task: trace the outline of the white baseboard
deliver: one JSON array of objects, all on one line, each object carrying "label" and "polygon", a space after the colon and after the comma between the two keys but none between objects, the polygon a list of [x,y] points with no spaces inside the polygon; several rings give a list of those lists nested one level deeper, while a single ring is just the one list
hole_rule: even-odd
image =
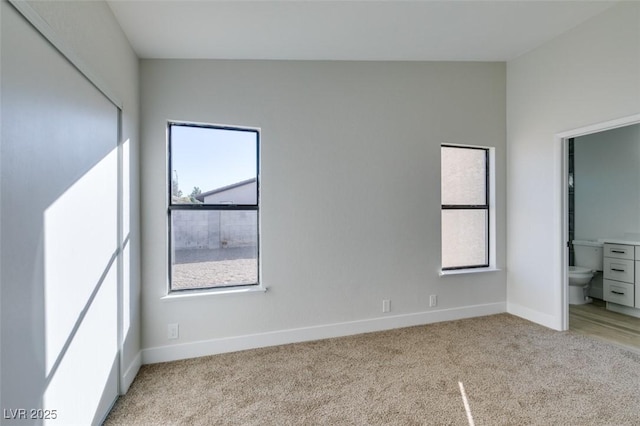
[{"label": "white baseboard", "polygon": [[124,395],[128,390],[136,376],[142,364],[142,351],[139,351],[136,355],[133,360],[126,369],[123,374],[120,381],[120,387],[119,391],[121,395]]},{"label": "white baseboard", "polygon": [[382,317],[364,320],[285,330],[217,339],[165,346],[142,349],[142,364],[148,364],[185,359],[257,348],[344,336],[433,323],[503,313],[507,311],[505,302],[421,312],[417,313]]},{"label": "white baseboard", "polygon": [[507,303],[506,312],[530,321],[558,331],[562,331],[562,322],[561,318],[530,309],[521,305],[512,303]]}]

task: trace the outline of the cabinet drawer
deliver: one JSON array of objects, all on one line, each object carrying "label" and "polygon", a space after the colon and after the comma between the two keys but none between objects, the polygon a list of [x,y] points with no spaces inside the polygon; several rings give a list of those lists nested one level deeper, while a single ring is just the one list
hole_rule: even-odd
[{"label": "cabinet drawer", "polygon": [[603,285],[603,296],[605,301],[627,306],[633,307],[635,302],[634,285],[605,279]]},{"label": "cabinet drawer", "polygon": [[608,257],[622,259],[635,259],[635,247],[630,245],[611,244],[605,243],[604,246],[604,257]]},{"label": "cabinet drawer", "polygon": [[631,283],[634,283],[634,260],[607,258],[603,258],[604,278]]}]

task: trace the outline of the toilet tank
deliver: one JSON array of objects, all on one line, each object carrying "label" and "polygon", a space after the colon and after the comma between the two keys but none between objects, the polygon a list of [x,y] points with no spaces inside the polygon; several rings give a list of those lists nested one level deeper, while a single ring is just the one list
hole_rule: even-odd
[{"label": "toilet tank", "polygon": [[603,271],[603,244],[595,241],[578,240],[574,240],[573,245],[575,257],[575,262],[576,266],[582,266],[597,271]]}]

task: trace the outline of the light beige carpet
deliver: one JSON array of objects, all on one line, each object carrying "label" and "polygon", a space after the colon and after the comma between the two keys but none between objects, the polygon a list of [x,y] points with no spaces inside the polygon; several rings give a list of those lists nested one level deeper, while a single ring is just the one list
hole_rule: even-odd
[{"label": "light beige carpet", "polygon": [[143,366],[126,396],[119,398],[105,425],[342,425],[470,425],[461,392],[461,382],[466,392],[470,414],[476,425],[640,425],[640,355],[572,332],[556,332],[507,314],[491,316],[306,343],[287,345],[166,363]]}]

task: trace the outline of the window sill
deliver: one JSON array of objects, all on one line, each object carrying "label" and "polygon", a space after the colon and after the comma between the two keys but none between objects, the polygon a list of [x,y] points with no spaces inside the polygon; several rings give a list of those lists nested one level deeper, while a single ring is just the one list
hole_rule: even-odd
[{"label": "window sill", "polygon": [[488,272],[497,272],[502,270],[494,267],[488,267],[486,268],[470,268],[466,269],[446,270],[440,270],[439,273],[440,276],[456,275],[467,274],[479,273]]},{"label": "window sill", "polygon": [[163,301],[172,301],[185,300],[193,298],[198,298],[215,296],[235,294],[264,293],[268,291],[267,287],[261,286],[252,286],[245,288],[234,288],[212,289],[208,289],[189,291],[182,291],[172,292],[160,298]]}]

